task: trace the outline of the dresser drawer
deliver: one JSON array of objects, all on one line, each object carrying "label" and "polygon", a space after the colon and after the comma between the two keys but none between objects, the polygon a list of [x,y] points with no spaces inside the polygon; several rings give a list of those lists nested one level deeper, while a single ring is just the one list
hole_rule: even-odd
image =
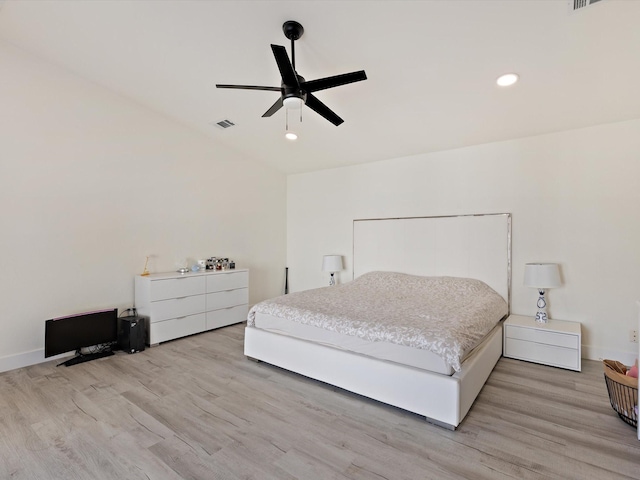
[{"label": "dresser drawer", "polygon": [[505,337],[508,338],[523,340],[548,345],[577,349],[579,345],[579,337],[575,335],[541,330],[517,326],[507,324],[505,327]]},{"label": "dresser drawer", "polygon": [[242,321],[246,320],[248,312],[248,305],[245,304],[213,311],[208,311],[206,314],[206,327],[208,330],[242,322]]},{"label": "dresser drawer", "polygon": [[196,314],[205,312],[206,308],[206,296],[203,294],[152,302],[150,303],[150,319],[151,323],[159,322],[173,318]]},{"label": "dresser drawer", "polygon": [[248,288],[241,288],[239,289],[227,290],[206,294],[206,309],[207,311],[220,309],[244,304],[248,304]]},{"label": "dresser drawer", "polygon": [[149,343],[153,345],[169,340],[201,332],[205,329],[206,317],[203,312],[198,314],[157,322],[150,328]]},{"label": "dresser drawer", "polygon": [[247,270],[242,272],[224,273],[220,274],[210,275],[206,277],[206,291],[207,293],[240,288],[248,288],[248,274]]},{"label": "dresser drawer", "polygon": [[202,276],[196,276],[194,277],[181,277],[169,279],[163,279],[151,281],[150,290],[150,301],[162,300],[179,297],[183,297],[205,293],[206,279]]},{"label": "dresser drawer", "polygon": [[574,370],[580,370],[580,362],[578,349],[561,347],[511,338],[506,338],[504,355],[512,358],[534,362]]}]

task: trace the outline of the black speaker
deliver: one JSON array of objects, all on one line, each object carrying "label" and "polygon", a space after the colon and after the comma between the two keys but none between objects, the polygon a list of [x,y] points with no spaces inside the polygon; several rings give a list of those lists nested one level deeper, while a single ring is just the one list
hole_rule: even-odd
[{"label": "black speaker", "polygon": [[118,347],[128,353],[134,353],[142,351],[145,349],[146,332],[146,324],[147,318],[139,316],[118,317]]}]

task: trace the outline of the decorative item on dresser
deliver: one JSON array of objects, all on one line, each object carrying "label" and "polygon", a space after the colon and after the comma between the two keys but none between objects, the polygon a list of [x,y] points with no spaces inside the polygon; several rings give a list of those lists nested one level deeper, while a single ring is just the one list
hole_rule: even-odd
[{"label": "decorative item on dresser", "polygon": [[146,258],[144,268],[142,273],[141,276],[146,276],[150,275],[150,273],[147,268],[148,266],[149,256],[146,256]]},{"label": "decorative item on dresser", "polygon": [[531,287],[538,289],[539,293],[539,297],[537,303],[538,310],[536,316],[536,321],[542,323],[546,323],[548,319],[547,310],[547,303],[545,299],[545,289],[559,287],[561,284],[559,269],[557,264],[549,263],[529,263],[525,265],[525,271],[524,286]]},{"label": "decorative item on dresser", "polygon": [[205,271],[185,274],[163,273],[135,277],[135,302],[138,313],[149,317],[149,324],[147,330],[147,343],[153,346],[165,341],[245,321],[248,311],[248,286],[249,272],[246,268],[227,271]]},{"label": "decorative item on dresser", "polygon": [[512,315],[504,322],[504,350],[503,355],[507,357],[581,372],[581,323],[573,322],[558,320],[549,320],[545,323],[541,323],[531,317],[516,315]]},{"label": "decorative item on dresser", "polygon": [[338,255],[324,255],[323,258],[322,271],[330,273],[330,280],[329,285],[332,286],[336,284],[334,274],[342,270],[343,270],[342,256]]}]

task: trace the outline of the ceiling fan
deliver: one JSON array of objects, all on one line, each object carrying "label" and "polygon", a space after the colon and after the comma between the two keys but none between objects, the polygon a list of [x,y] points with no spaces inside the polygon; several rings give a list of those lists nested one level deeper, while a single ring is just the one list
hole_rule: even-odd
[{"label": "ceiling fan", "polygon": [[295,21],[288,21],[283,24],[283,30],[285,37],[291,40],[291,62],[284,46],[270,45],[282,78],[280,87],[216,84],[217,88],[256,90],[262,90],[280,92],[280,97],[261,117],[270,117],[282,107],[288,107],[299,106],[301,102],[335,125],[339,125],[345,121],[312,94],[314,92],[355,82],[366,80],[367,78],[364,70],[308,81],[296,72],[295,65],[295,49],[294,42],[303,35],[304,30],[301,24]]}]

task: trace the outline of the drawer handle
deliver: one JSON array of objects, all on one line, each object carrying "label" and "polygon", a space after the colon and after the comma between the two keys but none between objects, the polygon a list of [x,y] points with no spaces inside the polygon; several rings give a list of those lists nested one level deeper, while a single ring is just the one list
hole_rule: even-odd
[{"label": "drawer handle", "polygon": [[176,297],[176,300],[182,300],[188,297],[184,296],[182,297]]},{"label": "drawer handle", "polygon": [[180,317],[176,317],[176,320],[180,320],[188,317],[186,316],[182,316]]}]

